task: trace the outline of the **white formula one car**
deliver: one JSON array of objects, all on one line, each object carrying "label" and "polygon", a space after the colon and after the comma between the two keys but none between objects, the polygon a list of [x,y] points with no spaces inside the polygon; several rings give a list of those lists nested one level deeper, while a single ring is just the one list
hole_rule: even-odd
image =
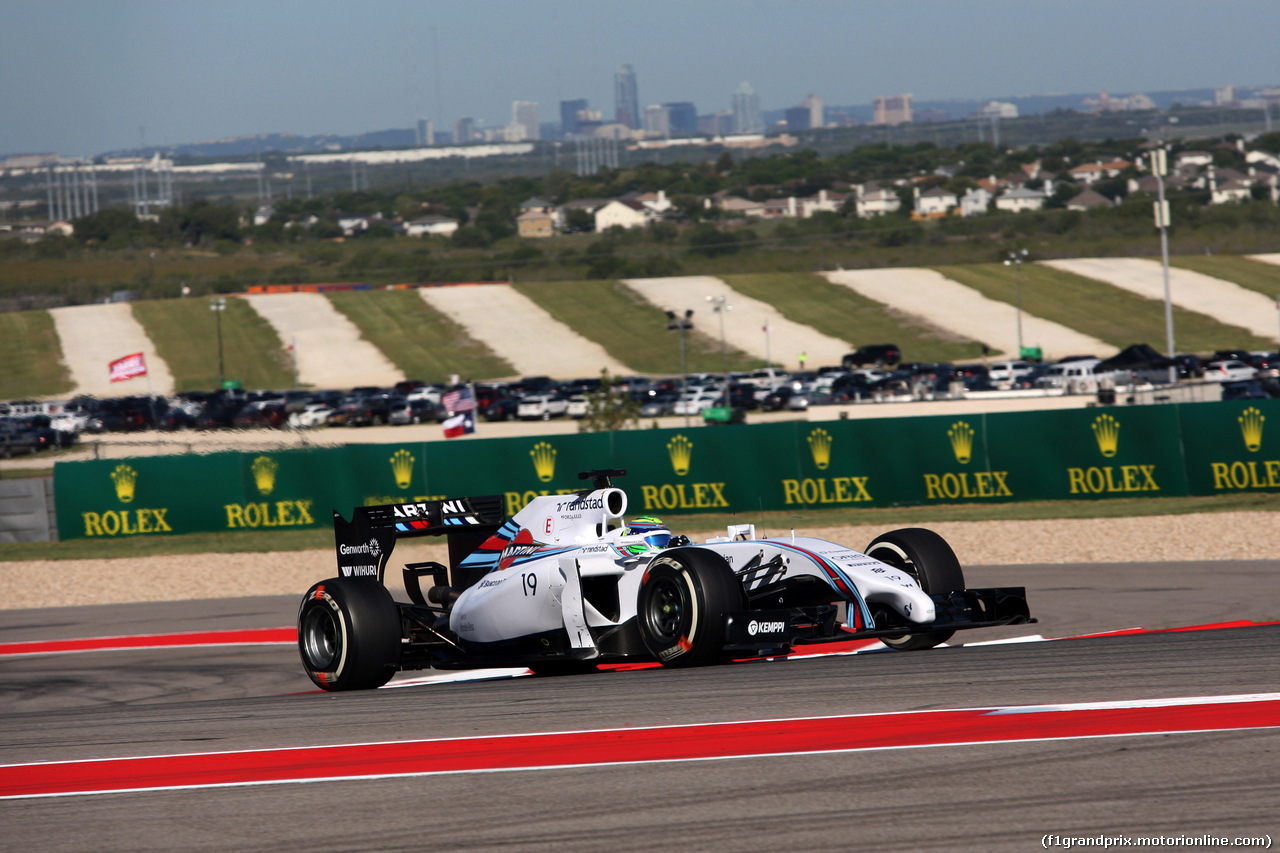
[{"label": "white formula one car", "polygon": [[[356,508],[352,523],[333,513],[340,576],[317,583],[306,593],[298,614],[300,656],[311,680],[326,690],[373,688],[385,684],[397,670],[527,666],[539,675],[585,671],[601,663],[642,660],[673,666],[705,665],[735,658],[784,654],[799,644],[875,637],[897,650],[929,649],[947,640],[955,630],[1031,622],[1024,588],[965,589],[961,567],[949,545],[934,532],[916,527],[884,533],[861,552],[830,541],[791,535],[756,539],[753,524],[730,527],[729,534],[696,546],[650,517],[625,522],[627,495],[610,482],[625,471],[607,470],[582,473],[594,487],[574,494],[538,497],[508,520],[498,496]],[[403,601],[393,596],[385,570],[397,537],[444,534],[448,539],[451,566],[433,562],[407,564],[402,571]],[[433,584],[422,593],[424,576]]]}]

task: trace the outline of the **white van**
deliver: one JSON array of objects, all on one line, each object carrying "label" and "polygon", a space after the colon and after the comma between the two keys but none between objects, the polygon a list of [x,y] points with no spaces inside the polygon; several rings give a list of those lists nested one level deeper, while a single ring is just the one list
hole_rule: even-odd
[{"label": "white van", "polygon": [[1055,364],[1049,367],[1037,383],[1042,387],[1064,388],[1070,393],[1094,393],[1097,389],[1097,375],[1094,370],[1101,360],[1096,358],[1077,360]]},{"label": "white van", "polygon": [[1035,368],[1032,363],[1024,361],[1002,361],[991,364],[988,370],[988,377],[991,382],[997,384],[1009,384],[1016,380],[1033,372]]}]

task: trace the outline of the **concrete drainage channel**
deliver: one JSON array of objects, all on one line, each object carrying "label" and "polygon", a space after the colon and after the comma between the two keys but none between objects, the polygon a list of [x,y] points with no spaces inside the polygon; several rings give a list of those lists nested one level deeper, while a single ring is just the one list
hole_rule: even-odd
[{"label": "concrete drainage channel", "polygon": [[57,541],[57,529],[52,477],[0,480],[0,544]]}]

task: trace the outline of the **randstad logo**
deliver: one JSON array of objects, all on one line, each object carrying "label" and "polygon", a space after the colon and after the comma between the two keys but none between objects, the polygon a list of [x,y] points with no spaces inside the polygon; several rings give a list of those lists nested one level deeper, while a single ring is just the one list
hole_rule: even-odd
[{"label": "randstad logo", "polygon": [[260,456],[255,459],[251,465],[251,469],[256,487],[261,495],[269,495],[274,489],[276,474],[278,470],[278,463],[272,458],[265,456]]},{"label": "randstad logo", "polygon": [[136,470],[127,464],[122,463],[115,468],[110,476],[115,488],[117,498],[124,503],[131,503],[135,496],[135,490],[138,474]]},{"label": "randstad logo", "polygon": [[972,457],[974,430],[966,422],[958,421],[948,430],[947,434],[955,457],[960,464],[967,464]]},{"label": "randstad logo", "polygon": [[1121,425],[1114,417],[1108,414],[1103,414],[1094,420],[1092,428],[1099,450],[1104,457],[1110,458],[1116,455],[1118,448],[1119,433]]},{"label": "randstad logo", "polygon": [[536,443],[530,453],[539,481],[550,482],[554,476],[557,451],[550,443],[544,441]]},{"label": "randstad logo", "polygon": [[1246,449],[1250,452],[1256,452],[1260,449],[1265,418],[1257,408],[1249,407],[1244,410],[1238,419]]},{"label": "randstad logo", "polygon": [[674,472],[679,476],[684,476],[689,472],[693,443],[683,435],[676,435],[667,444],[669,456]]},{"label": "randstad logo", "polygon": [[411,486],[415,457],[407,449],[399,449],[389,459],[398,489],[407,489]]},{"label": "randstad logo", "polygon": [[816,428],[810,432],[807,440],[815,466],[820,470],[828,469],[830,462],[833,439],[828,432],[821,428]]}]

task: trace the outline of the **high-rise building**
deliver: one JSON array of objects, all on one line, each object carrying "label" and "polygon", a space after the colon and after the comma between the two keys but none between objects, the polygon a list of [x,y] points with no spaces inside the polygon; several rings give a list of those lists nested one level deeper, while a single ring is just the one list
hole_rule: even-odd
[{"label": "high-rise building", "polygon": [[560,101],[561,134],[565,136],[572,136],[579,133],[579,113],[584,112],[588,109],[588,101],[584,99]]},{"label": "high-rise building", "polygon": [[435,145],[435,137],[432,122],[428,119],[424,118],[420,118],[417,123],[417,131],[416,135],[417,147],[431,147]]},{"label": "high-rise building", "polygon": [[671,134],[669,107],[658,105],[650,105],[644,109],[644,132],[650,134],[668,138]]},{"label": "high-rise building", "polygon": [[690,102],[674,102],[662,105],[668,109],[670,135],[676,137],[695,136],[698,132],[698,115],[694,104]]},{"label": "high-rise building", "polygon": [[[511,130],[507,135],[508,140],[515,141],[512,137],[518,137],[522,140],[535,140],[540,138],[537,102],[514,101],[512,107],[512,119]],[[522,132],[515,129],[522,128]]]},{"label": "high-rise building", "polygon": [[473,118],[469,117],[460,117],[454,122],[453,142],[457,145],[468,144],[475,138],[475,122]]},{"label": "high-rise building", "polygon": [[763,130],[763,122],[759,107],[759,101],[758,96],[748,82],[744,81],[740,85],[733,96],[733,132],[738,134],[757,133]]},{"label": "high-rise building", "polygon": [[802,103],[802,106],[808,109],[810,113],[809,122],[809,127],[813,129],[825,127],[825,119],[823,102],[821,98],[815,94],[809,94]]},{"label": "high-rise building", "polygon": [[615,102],[616,108],[615,117],[617,122],[629,128],[636,129],[640,127],[640,121],[641,117],[635,72],[630,64],[624,64],[619,66],[615,75]]},{"label": "high-rise building", "polygon": [[807,130],[811,128],[811,112],[806,106],[798,106],[786,109],[785,114],[785,120],[788,131],[793,132]]},{"label": "high-rise building", "polygon": [[876,98],[873,103],[874,113],[872,124],[881,125],[894,125],[913,122],[912,103],[912,95],[910,93],[897,96]]}]

